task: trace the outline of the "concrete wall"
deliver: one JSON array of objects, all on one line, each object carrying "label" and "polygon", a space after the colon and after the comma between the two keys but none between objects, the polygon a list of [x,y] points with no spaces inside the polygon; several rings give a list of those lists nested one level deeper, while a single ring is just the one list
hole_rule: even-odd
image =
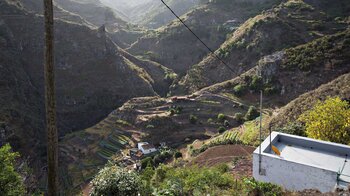
[{"label": "concrete wall", "polygon": [[307,189],[317,189],[322,192],[326,192],[333,191],[336,185],[337,179],[337,173],[335,172],[326,170],[289,161],[284,160],[279,158],[275,158],[276,155],[270,155],[262,154],[262,162],[261,164],[264,171],[265,175],[259,175],[259,154],[255,153],[253,155],[253,176],[256,180],[260,181],[269,182],[280,185],[286,189],[296,191]]}]

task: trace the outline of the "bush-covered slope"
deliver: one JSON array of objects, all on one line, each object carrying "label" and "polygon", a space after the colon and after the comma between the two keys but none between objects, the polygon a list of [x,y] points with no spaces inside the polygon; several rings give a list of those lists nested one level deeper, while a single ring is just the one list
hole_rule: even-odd
[{"label": "bush-covered slope", "polygon": [[203,89],[199,92],[224,93],[240,97],[244,99],[257,101],[259,91],[263,90],[266,102],[264,103],[276,106],[286,104],[300,95],[316,88],[321,85],[331,81],[337,77],[350,71],[350,31],[348,30],[342,32],[326,36],[296,47],[277,52],[272,55],[266,56],[259,61],[255,67],[240,76],[222,83],[219,83]]},{"label": "bush-covered slope", "polygon": [[347,73],[326,84],[322,85],[318,88],[312,91],[306,93],[300,96],[289,103],[285,106],[279,109],[277,116],[273,117],[271,124],[275,127],[283,127],[291,123],[295,123],[295,122],[302,113],[312,108],[315,103],[319,100],[325,100],[329,96],[331,97],[350,98],[350,73]]},{"label": "bush-covered slope", "polygon": [[[282,49],[299,45],[323,36],[325,34],[330,34],[343,29],[347,27],[341,20],[333,15],[328,15],[327,8],[320,3],[318,5],[308,4],[301,0],[289,0],[267,11],[248,20],[237,29],[232,35],[215,53],[226,62],[227,62],[234,71],[234,74],[214,57],[210,55],[198,64],[193,65],[185,77],[180,82],[180,86],[172,88],[175,92],[188,91],[192,92],[203,87],[227,80],[231,79],[243,73],[253,67],[261,57]],[[345,15],[340,8],[337,16],[343,17]],[[337,1],[331,3],[341,6],[344,1]]]},{"label": "bush-covered slope", "polygon": [[[172,69],[180,75],[184,75],[191,65],[198,63],[204,57],[208,54],[208,50],[178,21],[174,20],[166,26],[150,32],[141,38],[127,50],[133,54],[144,55]],[[262,1],[250,0],[249,1],[237,0],[230,1],[224,0],[223,1],[217,0],[202,6],[182,16],[185,22],[198,36],[214,50],[220,46],[225,40],[227,34],[231,32],[247,19],[254,16],[263,10],[269,8],[279,0],[266,0]]]}]

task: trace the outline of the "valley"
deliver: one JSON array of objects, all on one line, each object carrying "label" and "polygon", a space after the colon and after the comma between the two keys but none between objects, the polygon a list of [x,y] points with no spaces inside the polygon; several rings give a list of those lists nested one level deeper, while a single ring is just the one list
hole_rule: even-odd
[{"label": "valley", "polygon": [[[101,169],[110,164],[136,171],[142,178],[149,177],[147,186],[157,196],[162,186],[157,184],[158,170],[172,171],[167,168],[196,170],[225,167],[223,176],[228,175],[234,179],[235,184],[221,192],[215,188],[198,193],[218,195],[231,195],[231,189],[244,191],[236,187],[240,184],[253,177],[253,151],[260,145],[259,132],[261,122],[262,139],[267,138],[271,130],[296,135],[307,136],[306,125],[300,118],[317,104],[331,98],[338,98],[346,102],[350,97],[350,5],[344,0],[337,0],[330,2],[326,0],[218,0],[164,1],[177,13],[198,39],[159,1],[151,0],[140,1],[110,0],[54,0],[55,34],[55,73],[59,143],[59,183],[61,195],[76,195],[92,191],[92,182]],[[8,142],[22,156],[18,161],[31,167],[29,192],[33,190],[47,191],[47,174],[43,63],[44,49],[44,23],[42,2],[32,0],[1,0],[0,6],[0,146]],[[132,155],[140,142],[147,142],[157,148],[155,154]],[[196,190],[183,186],[189,195],[194,195]],[[214,54],[207,50],[201,42],[207,44]],[[262,93],[262,110],[260,111],[260,93]],[[282,195],[292,193],[285,189]],[[228,63],[229,69],[222,62]],[[302,191],[294,194],[303,195]]]}]

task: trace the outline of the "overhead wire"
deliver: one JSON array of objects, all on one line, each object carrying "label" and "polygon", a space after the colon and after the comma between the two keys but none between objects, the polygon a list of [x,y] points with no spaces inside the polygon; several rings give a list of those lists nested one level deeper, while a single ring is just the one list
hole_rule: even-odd
[{"label": "overhead wire", "polygon": [[198,36],[197,35],[191,28],[187,26],[185,22],[163,1],[165,0],[161,0],[161,1],[171,12],[189,31],[205,46],[216,59],[217,59],[231,71],[231,72],[236,73],[229,65],[216,54],[215,53],[202,39]]}]

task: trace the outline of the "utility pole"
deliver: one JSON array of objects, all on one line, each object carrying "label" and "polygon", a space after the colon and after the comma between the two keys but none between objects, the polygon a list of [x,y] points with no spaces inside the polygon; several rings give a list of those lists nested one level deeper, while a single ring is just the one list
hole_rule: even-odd
[{"label": "utility pole", "polygon": [[[260,117],[259,134],[259,174],[262,175],[262,167],[261,165],[262,161],[262,145],[261,147],[262,141],[262,113],[263,97],[263,91],[261,88],[260,93]],[[262,71],[263,67],[262,64],[259,64],[258,69],[258,74],[261,79],[261,87],[263,87]]]},{"label": "utility pole", "polygon": [[260,144],[259,149],[259,174],[262,174],[261,164],[262,160],[262,154],[261,156],[262,151],[261,153],[262,149],[261,150],[262,146],[261,147],[262,140],[262,105],[263,93],[261,89],[260,91],[260,118],[259,133],[259,146]]},{"label": "utility pole", "polygon": [[57,196],[58,194],[58,141],[56,119],[56,110],[55,91],[54,68],[54,29],[53,8],[53,4],[52,0],[44,0],[44,7],[45,29],[45,50],[44,54],[45,58],[44,72],[45,76],[45,95],[46,117],[47,141],[47,153],[48,175],[48,196]]}]

